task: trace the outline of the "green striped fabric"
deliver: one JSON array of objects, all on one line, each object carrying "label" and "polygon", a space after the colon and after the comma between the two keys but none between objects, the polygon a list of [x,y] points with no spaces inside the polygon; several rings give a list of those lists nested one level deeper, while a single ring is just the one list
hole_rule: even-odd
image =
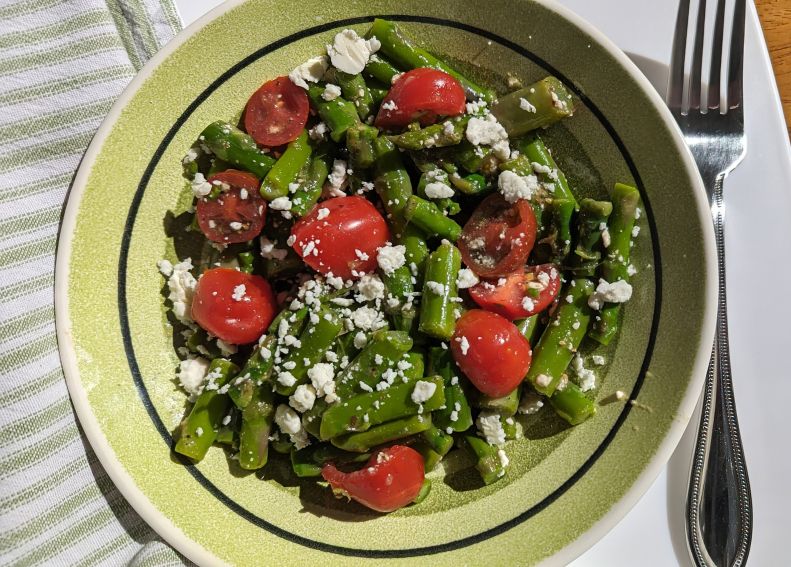
[{"label": "green striped fabric", "polygon": [[85,148],[113,102],[141,66],[182,26],[170,0],[0,0],[0,565],[92,566],[97,565],[163,566],[185,564],[185,560],[158,538],[116,490],[83,437],[69,400],[60,365],[55,336],[53,299],[54,257],[59,218],[68,188]]}]

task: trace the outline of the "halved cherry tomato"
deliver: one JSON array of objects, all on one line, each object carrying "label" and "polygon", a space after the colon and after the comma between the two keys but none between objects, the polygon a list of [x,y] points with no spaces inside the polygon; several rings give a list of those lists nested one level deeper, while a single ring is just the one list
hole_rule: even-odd
[{"label": "halved cherry tomato", "polygon": [[253,174],[235,170],[227,170],[209,177],[208,182],[213,184],[217,182],[228,185],[230,189],[225,190],[215,199],[204,197],[198,200],[196,210],[198,224],[201,230],[208,239],[219,243],[228,244],[248,241],[256,237],[263,228],[266,210],[266,203],[259,193],[259,181]]},{"label": "halved cherry tomato", "polygon": [[249,344],[259,339],[271,322],[277,311],[276,301],[270,285],[263,277],[225,268],[216,268],[205,271],[198,280],[192,304],[191,314],[196,323],[213,335],[229,343],[236,344]]},{"label": "halved cherry tomato", "polygon": [[463,228],[458,244],[463,260],[477,275],[485,277],[506,276],[521,268],[525,263],[533,247],[536,236],[536,219],[530,204],[523,199],[511,204],[498,194],[492,194],[481,202]]},{"label": "halved cherry tomato", "polygon": [[287,77],[283,76],[266,82],[252,95],[246,106],[244,116],[244,125],[247,133],[251,135],[258,144],[270,147],[283,145],[297,138],[307,122],[309,107],[308,97],[306,91],[296,85]]},{"label": "halved cherry tomato", "polygon": [[417,119],[424,126],[434,123],[438,116],[455,116],[463,113],[465,108],[465,94],[463,88],[456,79],[444,72],[428,68],[417,68],[404,73],[395,82],[380,106],[380,109],[375,121],[376,126],[382,128],[403,127]]},{"label": "halved cherry tomato", "polygon": [[421,489],[424,479],[424,462],[422,456],[412,448],[400,444],[375,451],[362,469],[348,473],[341,472],[331,463],[323,466],[322,475],[335,492],[348,496],[367,507],[380,512],[391,512],[414,501]]},{"label": "halved cherry tomato", "polygon": [[529,266],[506,277],[501,286],[498,282],[481,282],[469,289],[470,296],[481,308],[498,314],[510,320],[527,317],[540,312],[547,308],[557,296],[560,288],[560,276],[557,268],[550,264],[534,266]]},{"label": "halved cherry tomato", "polygon": [[335,197],[318,203],[310,212],[292,227],[291,234],[294,238],[292,247],[310,267],[325,275],[331,273],[335,276],[348,280],[362,275],[375,269],[377,264],[377,250],[390,239],[390,233],[385,220],[376,208],[367,200],[361,196]]},{"label": "halved cherry tomato", "polygon": [[454,359],[462,371],[479,391],[491,397],[502,397],[513,391],[523,380],[530,366],[532,357],[531,347],[528,341],[519,331],[515,325],[500,315],[479,309],[468,310],[458,321],[451,344]]}]

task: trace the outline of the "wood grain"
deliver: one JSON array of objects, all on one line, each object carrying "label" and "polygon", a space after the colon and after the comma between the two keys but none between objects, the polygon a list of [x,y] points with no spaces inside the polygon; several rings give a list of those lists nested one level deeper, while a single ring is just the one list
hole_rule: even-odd
[{"label": "wood grain", "polygon": [[774,71],[783,105],[787,127],[791,138],[791,0],[755,0],[756,5],[773,65]]}]

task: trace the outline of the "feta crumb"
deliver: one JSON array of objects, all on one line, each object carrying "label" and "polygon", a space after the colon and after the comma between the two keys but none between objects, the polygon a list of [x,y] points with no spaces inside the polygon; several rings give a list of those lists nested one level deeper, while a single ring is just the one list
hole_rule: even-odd
[{"label": "feta crumb", "polygon": [[522,300],[521,304],[523,309],[527,311],[531,312],[535,309],[535,304],[534,300],[529,297],[525,296]]},{"label": "feta crumb", "polygon": [[329,208],[323,207],[322,207],[317,210],[317,220],[322,220],[329,216],[330,212]]},{"label": "feta crumb", "polygon": [[309,137],[314,141],[320,141],[324,139],[328,129],[327,125],[323,122],[319,122],[319,123],[308,131]]},{"label": "feta crumb", "polygon": [[333,65],[341,71],[351,74],[358,74],[362,72],[370,57],[374,53],[380,48],[381,44],[377,38],[373,37],[367,40],[363,39],[354,30],[346,29],[336,35],[332,45],[327,45],[327,52]]},{"label": "feta crumb", "polygon": [[542,373],[543,374],[539,374],[536,378],[536,384],[541,387],[544,388],[548,387],[551,383],[552,382],[552,378],[551,377],[547,375]]},{"label": "feta crumb", "polygon": [[602,243],[605,248],[609,248],[611,244],[611,236],[607,227],[605,223],[601,223],[599,227],[601,231]]},{"label": "feta crumb", "polygon": [[629,300],[632,294],[632,287],[627,281],[620,280],[610,283],[601,278],[595,290],[588,299],[588,305],[593,309],[598,310],[602,308],[605,302],[614,303],[623,303]]},{"label": "feta crumb", "polygon": [[482,145],[491,145],[499,141],[509,139],[505,129],[496,119],[493,115],[489,114],[485,118],[473,117],[468,122],[465,134],[467,140],[475,146]]},{"label": "feta crumb", "polygon": [[397,106],[395,102],[391,100],[390,100],[383,102],[380,108],[387,111],[392,111],[397,110]]},{"label": "feta crumb", "polygon": [[640,229],[640,227],[638,226],[634,226],[632,230],[631,235],[634,239],[635,238],[639,235]]},{"label": "feta crumb", "polygon": [[197,437],[201,437],[203,435],[203,431],[204,432],[202,427],[198,427],[195,429],[195,433]]},{"label": "feta crumb", "polygon": [[617,400],[625,400],[627,397],[626,393],[620,390],[617,390],[614,395]]},{"label": "feta crumb", "polygon": [[464,268],[459,271],[457,277],[457,285],[458,289],[467,289],[474,286],[479,282],[479,278],[470,268]]},{"label": "feta crumb", "polygon": [[592,357],[592,361],[594,365],[601,366],[605,364],[606,360],[604,356],[600,355],[593,355]]},{"label": "feta crumb", "polygon": [[197,396],[200,392],[209,367],[209,361],[201,357],[189,358],[180,362],[177,377],[183,390],[191,396]]},{"label": "feta crumb", "polygon": [[432,292],[432,293],[436,295],[440,295],[440,296],[445,294],[446,290],[444,285],[438,282],[434,281],[425,281],[425,288]]},{"label": "feta crumb", "polygon": [[331,191],[330,190],[331,195],[336,197],[341,196],[346,196],[343,192],[342,188],[347,178],[347,161],[335,159],[333,163],[333,167],[328,177],[328,181],[330,185]]},{"label": "feta crumb", "polygon": [[173,264],[169,261],[165,259],[160,259],[162,260],[157,261],[157,266],[161,274],[166,277],[170,277],[173,272]]},{"label": "feta crumb", "polygon": [[338,399],[335,393],[334,370],[332,364],[326,363],[317,363],[306,372],[318,397],[325,397],[326,401],[330,403]]},{"label": "feta crumb", "polygon": [[582,357],[578,354],[572,359],[572,367],[578,379],[578,383],[582,391],[585,392],[589,391],[596,387],[596,374],[591,370],[585,368]]},{"label": "feta crumb", "polygon": [[402,266],[406,263],[405,253],[406,251],[405,246],[401,245],[393,246],[389,244],[379,249],[377,255],[377,263],[384,273],[388,275],[393,275],[394,271]]},{"label": "feta crumb", "polygon": [[289,396],[289,405],[299,412],[303,413],[309,410],[313,407],[316,397],[316,391],[312,385],[300,384],[296,389],[293,395]]},{"label": "feta crumb", "polygon": [[273,199],[269,204],[269,207],[274,210],[285,211],[290,210],[292,205],[291,200],[287,197],[284,196]]},{"label": "feta crumb", "polygon": [[385,290],[385,285],[377,274],[366,274],[356,283],[357,290],[363,299],[370,301],[384,298]]},{"label": "feta crumb", "polygon": [[537,111],[536,107],[523,97],[520,97],[519,102],[520,109],[521,109],[527,112],[536,113]]},{"label": "feta crumb", "polygon": [[354,251],[357,258],[362,261],[366,261],[369,259],[369,255],[358,249],[355,249]]},{"label": "feta crumb", "polygon": [[438,182],[427,183],[425,187],[425,195],[430,199],[450,198],[454,196],[455,192],[451,187],[444,183]]},{"label": "feta crumb", "polygon": [[370,393],[374,391],[372,387],[366,383],[362,381],[361,380],[358,384],[361,390],[365,391]]},{"label": "feta crumb", "polygon": [[500,463],[502,467],[507,467],[509,464],[509,460],[504,450],[500,449],[499,449],[497,454],[500,461]]},{"label": "feta crumb", "polygon": [[380,327],[384,324],[381,313],[372,307],[363,306],[354,311],[351,316],[351,320],[356,328],[366,330],[374,330]]},{"label": "feta crumb", "polygon": [[203,174],[199,172],[196,172],[192,181],[191,186],[193,193],[196,198],[200,198],[204,197],[210,193],[212,189],[212,185],[207,182]]},{"label": "feta crumb", "polygon": [[416,404],[422,404],[429,400],[434,394],[436,390],[436,384],[428,381],[418,380],[415,385],[411,395],[412,401]]},{"label": "feta crumb", "polygon": [[278,373],[277,377],[277,381],[281,384],[286,387],[291,387],[296,383],[296,379],[291,372],[284,371]]},{"label": "feta crumb", "polygon": [[353,342],[355,348],[360,349],[364,348],[367,343],[367,339],[366,335],[362,331],[358,331],[354,337]]},{"label": "feta crumb", "polygon": [[232,295],[232,299],[237,302],[242,301],[246,294],[246,284],[241,284],[234,287]]},{"label": "feta crumb", "polygon": [[459,340],[460,349],[463,355],[467,356],[466,355],[470,347],[469,342],[466,336],[462,336]]},{"label": "feta crumb", "polygon": [[634,218],[637,220],[641,218],[642,212],[640,208],[636,206]]},{"label": "feta crumb", "polygon": [[168,297],[172,304],[172,310],[177,319],[182,322],[191,322],[191,306],[197,281],[192,274],[190,270],[193,268],[191,259],[187,258],[186,260],[177,264],[173,265],[171,275],[168,281],[168,285],[170,292]]},{"label": "feta crumb", "polygon": [[321,95],[322,98],[327,101],[331,101],[337,99],[341,94],[341,88],[337,85],[328,83],[325,88]]},{"label": "feta crumb", "polygon": [[520,199],[530,199],[535,191],[539,188],[537,177],[534,175],[520,176],[509,169],[500,173],[498,180],[498,190],[509,203],[513,203]]},{"label": "feta crumb", "polygon": [[492,153],[495,157],[501,161],[509,160],[511,151],[510,146],[507,140],[501,140],[496,142],[491,145]]},{"label": "feta crumb", "polygon": [[261,254],[262,258],[271,259],[283,260],[288,253],[286,249],[279,249],[275,248],[275,243],[271,241],[265,236],[261,236],[259,240],[260,244]]},{"label": "feta crumb", "polygon": [[505,433],[503,429],[499,414],[491,411],[481,411],[478,416],[476,423],[477,428],[483,438],[491,445],[502,446],[505,442]]},{"label": "feta crumb", "polygon": [[289,435],[297,450],[306,447],[310,442],[304,429],[303,430],[302,422],[298,414],[290,407],[284,404],[280,404],[275,411],[275,421],[282,432]]},{"label": "feta crumb", "polygon": [[296,85],[307,90],[308,86],[307,82],[316,83],[321,80],[329,67],[329,63],[326,56],[317,56],[308,60],[297,67],[289,73],[289,79]]}]

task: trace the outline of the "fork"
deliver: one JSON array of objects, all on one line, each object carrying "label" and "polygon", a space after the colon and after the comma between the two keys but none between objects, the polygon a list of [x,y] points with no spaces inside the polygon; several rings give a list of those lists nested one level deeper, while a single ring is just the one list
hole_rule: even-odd
[{"label": "fork", "polygon": [[[728,51],[724,37],[726,0],[717,0],[711,43],[710,67],[707,94],[702,98],[702,85],[706,0],[699,0],[692,49],[692,57],[689,75],[685,71],[690,5],[689,0],[680,0],[673,43],[667,103],[678,124],[695,159],[710,200],[718,259],[718,303],[716,333],[703,394],[703,405],[695,447],[688,491],[686,514],[686,531],[691,557],[698,566],[739,566],[745,564],[749,551],[752,533],[752,504],[749,480],[739,430],[732,384],[727,323],[724,234],[725,208],[723,198],[723,184],[726,177],[742,160],[746,151],[743,116],[743,55],[746,0],[734,0],[730,45]],[[725,93],[721,92],[723,55],[728,57]],[[721,105],[721,93],[726,103]]]}]

